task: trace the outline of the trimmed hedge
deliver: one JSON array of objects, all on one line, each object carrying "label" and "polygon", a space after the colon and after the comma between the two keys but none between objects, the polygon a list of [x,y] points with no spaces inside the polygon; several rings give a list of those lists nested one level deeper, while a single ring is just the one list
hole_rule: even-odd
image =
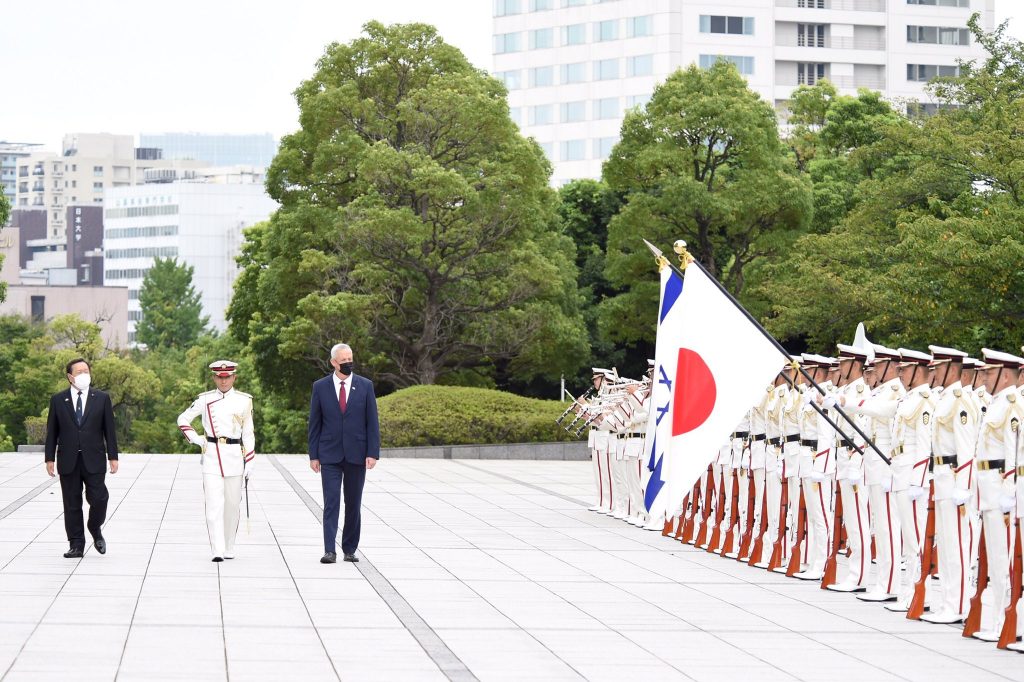
[{"label": "trimmed hedge", "polygon": [[579,440],[576,436],[568,433],[555,422],[569,404],[557,401],[526,398],[497,390],[450,386],[424,385],[407,388],[379,399],[378,403],[383,447],[403,447],[437,445],[489,444],[566,441]]}]

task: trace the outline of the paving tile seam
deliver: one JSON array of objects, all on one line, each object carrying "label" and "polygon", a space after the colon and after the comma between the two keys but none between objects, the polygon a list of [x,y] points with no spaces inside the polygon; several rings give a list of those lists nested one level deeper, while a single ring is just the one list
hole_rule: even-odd
[{"label": "paving tile seam", "polygon": [[[355,564],[361,575],[369,582],[411,635],[419,644],[445,677],[453,682],[479,682],[478,678],[470,670],[393,586],[373,565],[361,552],[361,561]],[[317,520],[322,523],[323,509],[298,482],[287,468],[272,455],[267,455],[268,459]]]},{"label": "paving tile seam", "polygon": [[[17,473],[1,481],[0,482],[0,487],[1,487],[30,472],[34,467],[38,466],[38,459],[35,464],[30,462],[35,457],[29,456],[21,463],[23,464],[28,463],[28,466],[26,466]],[[31,453],[37,456],[39,453]],[[5,470],[8,467],[4,467]]]},{"label": "paving tile seam", "polygon": [[[175,471],[167,490],[167,496],[150,551],[144,576],[139,585],[139,591],[136,597],[131,618],[128,625],[128,629],[118,662],[117,671],[114,678],[116,682],[120,674],[131,633],[146,580],[153,556],[155,552],[160,529],[164,522],[173,492],[174,486],[180,469],[181,459],[176,462]],[[126,490],[125,498],[129,495]],[[138,479],[142,476],[141,470]],[[146,462],[152,461],[152,458]]]},{"label": "paving tile seam", "polygon": [[28,502],[35,498],[58,480],[55,476],[38,485],[27,493],[12,502],[0,510],[0,520],[4,519]]},{"label": "paving tile seam", "polygon": [[[84,561],[79,559],[59,588],[27,637],[22,643],[17,654],[12,660],[9,666],[0,677],[0,682],[4,681],[13,669],[28,643],[35,635],[43,621],[56,602],[64,588]],[[107,516],[104,525],[115,515],[152,460],[152,458],[148,458],[140,471],[131,482],[114,508]],[[49,521],[40,533],[44,532],[54,521]],[[86,554],[88,554],[90,549],[87,545]]]}]

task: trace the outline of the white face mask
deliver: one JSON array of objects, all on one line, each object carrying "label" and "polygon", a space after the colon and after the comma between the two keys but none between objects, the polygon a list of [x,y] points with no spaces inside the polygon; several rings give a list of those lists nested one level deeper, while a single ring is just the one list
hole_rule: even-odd
[{"label": "white face mask", "polygon": [[88,373],[83,373],[74,377],[74,387],[81,391],[86,391],[90,387],[91,381],[91,375]]}]

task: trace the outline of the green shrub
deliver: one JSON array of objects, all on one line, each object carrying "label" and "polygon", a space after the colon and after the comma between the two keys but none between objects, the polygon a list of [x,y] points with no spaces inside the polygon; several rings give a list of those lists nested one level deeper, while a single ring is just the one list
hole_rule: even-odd
[{"label": "green shrub", "polygon": [[379,399],[380,422],[383,447],[400,447],[434,445],[488,444],[565,441],[579,439],[555,423],[568,404],[557,401],[526,398],[497,390],[436,385],[410,387]]},{"label": "green shrub", "polygon": [[14,451],[14,445],[13,440],[7,432],[4,424],[0,423],[0,452],[10,452]]},{"label": "green shrub", "polygon": [[27,417],[24,422],[26,431],[27,440],[27,444],[36,445],[41,445],[45,443],[46,433],[47,417],[44,415],[36,417]]}]

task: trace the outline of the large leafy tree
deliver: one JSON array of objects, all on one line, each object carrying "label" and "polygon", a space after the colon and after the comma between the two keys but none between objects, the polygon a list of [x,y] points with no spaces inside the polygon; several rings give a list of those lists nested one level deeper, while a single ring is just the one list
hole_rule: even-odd
[{"label": "large leafy tree", "polygon": [[294,408],[305,402],[308,381],[327,368],[328,347],[342,339],[355,347],[357,360],[377,378],[395,387],[449,381],[468,371],[488,376],[499,366],[525,379],[574,370],[586,354],[586,331],[579,311],[573,243],[557,229],[554,192],[548,187],[549,166],[537,144],[520,136],[509,116],[502,84],[472,67],[459,50],[441,41],[433,28],[420,24],[384,26],[372,21],[353,43],[329,45],[313,76],[296,90],[302,129],[285,137],[268,174],[268,191],[282,205],[270,221],[248,231],[241,262],[243,268],[229,312],[232,332],[248,346],[270,390],[290,394]]},{"label": "large leafy tree", "polygon": [[[10,214],[10,205],[6,197],[3,192],[0,192],[0,231],[6,223]],[[0,302],[4,302],[6,295],[6,283],[0,280]],[[4,255],[0,255],[0,267],[2,267],[4,259]]]},{"label": "large leafy tree", "polygon": [[857,321],[864,320],[876,338],[895,344],[922,346],[930,342],[957,345],[974,352],[984,345],[1015,349],[1024,335],[1024,189],[1022,126],[1024,111],[1024,45],[1003,35],[1004,26],[989,35],[980,30],[976,16],[970,23],[972,32],[990,55],[982,62],[962,64],[960,76],[938,80],[930,85],[931,94],[943,106],[936,115],[882,126],[882,137],[864,148],[866,154],[881,160],[870,176],[856,185],[856,206],[830,233],[805,236],[765,285],[770,298],[776,302],[771,328],[782,336],[804,335],[820,349],[849,338]]},{"label": "large leafy tree", "polygon": [[194,268],[173,258],[164,259],[156,258],[153,265],[144,278],[139,294],[139,300],[142,316],[136,331],[136,340],[151,348],[186,348],[194,343],[206,330],[209,318],[202,314],[201,299],[192,282]]},{"label": "large leafy tree", "polygon": [[667,249],[677,238],[686,240],[692,255],[735,294],[742,294],[748,267],[783,250],[806,225],[811,215],[811,185],[799,175],[791,156],[779,141],[775,110],[752,91],[733,65],[720,60],[707,70],[693,66],[676,72],[657,88],[645,109],[628,113],[622,125],[622,135],[603,171],[609,188],[624,195],[625,206],[609,224],[607,274],[612,283],[626,290],[603,305],[603,320],[613,338],[626,342],[652,338],[658,286],[650,253],[642,243],[641,236]]}]

